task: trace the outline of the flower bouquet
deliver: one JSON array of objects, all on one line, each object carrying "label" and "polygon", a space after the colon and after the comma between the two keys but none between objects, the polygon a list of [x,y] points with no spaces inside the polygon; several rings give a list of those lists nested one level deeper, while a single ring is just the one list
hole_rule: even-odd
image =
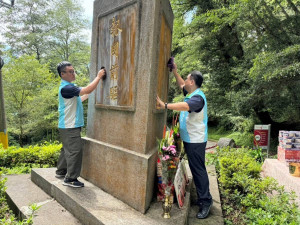
[{"label": "flower bouquet", "polygon": [[182,141],[180,136],[179,127],[179,122],[177,122],[178,117],[178,113],[175,120],[174,119],[174,115],[173,117],[172,126],[173,134],[174,144],[176,147],[177,153],[179,157],[180,155],[180,159],[182,158],[184,154],[182,146]]},{"label": "flower bouquet", "polygon": [[174,143],[174,130],[166,131],[166,126],[164,127],[163,138],[157,142],[159,142],[158,151],[157,171],[158,179],[158,193],[157,197],[158,201],[164,201],[165,196],[170,196],[170,203],[173,203],[174,189],[174,179],[176,174],[177,168],[179,161],[179,156],[180,152]]}]

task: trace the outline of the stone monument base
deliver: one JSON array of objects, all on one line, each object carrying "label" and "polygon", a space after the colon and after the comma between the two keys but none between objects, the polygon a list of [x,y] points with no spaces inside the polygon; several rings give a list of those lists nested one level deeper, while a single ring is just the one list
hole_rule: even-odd
[{"label": "stone monument base", "polygon": [[85,188],[73,188],[62,185],[63,179],[54,178],[56,168],[42,168],[40,169],[32,169],[31,176],[31,180],[59,203],[67,210],[71,213],[83,224],[95,225],[98,224],[116,224],[120,225],[122,224],[126,225],[130,224],[134,225],[175,224],[182,225],[187,224],[188,211],[190,206],[190,193],[186,192],[186,201],[182,210],[174,203],[172,207],[170,219],[165,219],[162,217],[163,211],[162,206],[162,202],[152,201],[149,208],[145,214],[140,213],[120,200],[105,192],[96,186],[80,177],[79,180],[85,183]]},{"label": "stone monument base", "polygon": [[150,154],[144,154],[138,153],[124,148],[85,137],[83,139],[84,143],[83,158],[81,177],[92,183],[106,192],[119,199],[140,212],[145,213],[149,206],[153,197],[153,193],[156,163],[157,157],[157,147]]},{"label": "stone monument base", "polygon": [[62,185],[63,179],[54,178],[56,168],[52,168],[32,169],[32,174],[18,175],[8,175],[6,185],[6,193],[10,207],[18,215],[23,219],[28,218],[26,212],[30,205],[34,203],[41,207],[34,215],[32,224],[45,225],[62,224],[66,225],[83,224],[96,225],[100,224],[149,225],[165,225],[174,224],[178,225],[195,224],[211,224],[218,225],[224,224],[223,220],[216,175],[214,166],[207,166],[210,183],[210,187],[214,202],[209,217],[203,220],[196,219],[196,214],[199,206],[192,204],[193,195],[196,201],[196,193],[193,187],[190,195],[190,188],[188,185],[185,200],[184,207],[179,209],[177,203],[174,203],[171,210],[171,219],[164,219],[162,216],[162,202],[152,201],[149,208],[145,214],[140,213],[121,201],[115,198],[89,182],[81,178],[78,179],[85,183],[85,188],[75,188],[67,187]]}]

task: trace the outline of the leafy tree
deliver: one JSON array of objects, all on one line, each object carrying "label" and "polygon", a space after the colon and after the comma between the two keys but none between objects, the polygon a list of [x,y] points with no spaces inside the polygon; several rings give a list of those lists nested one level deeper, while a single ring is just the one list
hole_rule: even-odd
[{"label": "leafy tree", "polygon": [[[29,0],[21,0],[16,2],[15,7],[11,9],[0,9],[4,16],[0,18],[1,24],[5,38],[4,42],[0,44],[0,47],[3,51],[5,60],[8,64],[3,72],[6,76],[4,86],[6,93],[5,97],[9,132],[11,142],[17,139],[20,145],[36,142],[43,139],[50,140],[55,140],[57,137],[57,121],[58,117],[57,108],[57,94],[59,79],[56,69],[56,65],[61,61],[66,60],[70,61],[74,66],[78,75],[76,81],[80,86],[84,86],[88,83],[90,52],[90,44],[86,42],[85,31],[89,25],[87,21],[83,16],[83,11],[79,0]],[[33,78],[27,73],[37,75],[42,79],[27,80]],[[17,74],[18,80],[11,79],[12,74]],[[12,90],[18,90],[19,94],[13,95]],[[38,61],[32,59],[33,54]],[[33,85],[26,85],[29,81]]]},{"label": "leafy tree", "polygon": [[57,117],[54,113],[58,110],[56,106],[54,110],[54,105],[57,105],[57,97],[57,93],[53,91],[53,87],[57,87],[58,79],[54,79],[54,75],[49,72],[49,67],[46,65],[41,65],[37,59],[33,56],[24,55],[18,59],[12,58],[10,62],[3,67],[4,91],[4,95],[6,103],[6,112],[8,124],[8,128],[10,128],[11,132],[17,134],[19,143],[22,146],[27,143],[29,138],[43,129],[53,129],[53,121],[57,121]]},{"label": "leafy tree", "polygon": [[6,24],[3,35],[6,39],[6,44],[10,47],[10,51],[15,55],[19,55],[26,54],[30,55],[35,54],[37,59],[40,61],[42,57],[46,54],[48,45],[49,37],[49,30],[51,30],[50,18],[51,12],[49,1],[41,0],[20,0],[9,10],[3,12],[4,16],[0,20],[2,23]]},{"label": "leafy tree", "polygon": [[[205,82],[204,87],[207,97],[210,116],[210,121],[214,120],[223,124],[227,124],[227,128],[234,128],[234,124],[227,119],[238,116],[251,118],[262,123],[271,123],[274,131],[273,135],[277,135],[278,129],[296,129],[300,127],[299,93],[296,88],[299,84],[299,48],[300,40],[298,27],[300,20],[299,14],[300,0],[259,0],[255,1],[245,0],[210,0],[206,1],[194,0],[171,0],[172,5],[175,15],[174,32],[180,32],[173,35],[173,50],[179,66],[184,74],[196,69],[201,70],[205,75]],[[189,20],[184,19],[189,14]]]},{"label": "leafy tree", "polygon": [[86,33],[85,31],[89,25],[88,21],[84,18],[80,1],[76,0],[21,0],[16,3],[14,8],[8,10],[0,9],[4,15],[0,20],[4,25],[3,32],[5,39],[5,45],[9,47],[9,51],[15,56],[20,56],[24,54],[30,55],[35,54],[40,63],[49,63],[52,72],[55,73],[57,63],[64,60],[70,61],[74,64],[78,71],[88,75],[88,65],[90,58],[90,45],[87,41]]},{"label": "leafy tree", "polygon": [[88,65],[90,58],[90,45],[84,40],[87,40],[84,30],[85,31],[89,25],[88,21],[83,17],[82,11],[82,7],[79,0],[54,0],[52,3],[53,13],[51,18],[53,27],[50,34],[51,38],[50,43],[49,41],[51,51],[46,60],[51,62],[51,68],[56,69],[56,64],[61,61],[70,61],[75,67],[77,72],[82,72],[88,75]]}]

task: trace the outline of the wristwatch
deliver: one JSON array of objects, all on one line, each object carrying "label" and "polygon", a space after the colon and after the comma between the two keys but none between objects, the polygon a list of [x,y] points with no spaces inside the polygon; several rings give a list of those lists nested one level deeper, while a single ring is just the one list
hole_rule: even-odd
[{"label": "wristwatch", "polygon": [[168,103],[165,103],[165,109],[167,109],[167,107]]}]

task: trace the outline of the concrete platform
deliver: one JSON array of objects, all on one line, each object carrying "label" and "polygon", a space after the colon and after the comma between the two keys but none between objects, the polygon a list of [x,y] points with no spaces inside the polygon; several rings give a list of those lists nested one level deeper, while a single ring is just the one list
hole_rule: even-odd
[{"label": "concrete platform", "polygon": [[57,225],[55,224],[72,225],[81,224],[73,215],[64,208],[56,201],[48,195],[33,183],[30,178],[30,174],[23,175],[9,175],[5,177],[7,177],[6,188],[7,186],[6,192],[8,203],[15,214],[20,218],[24,219],[29,217],[33,213],[29,209],[30,205],[34,203],[41,207],[35,213],[33,219],[33,223],[39,225]]},{"label": "concrete platform", "polygon": [[189,211],[188,224],[191,225],[219,225],[224,224],[224,220],[223,218],[221,204],[218,186],[217,175],[214,166],[210,165],[211,166],[207,166],[208,175],[210,184],[210,190],[213,200],[213,205],[211,209],[210,213],[208,217],[204,219],[197,219],[196,217],[197,211],[198,213],[199,208],[196,204],[197,197],[196,190],[195,186],[193,185],[191,189],[191,206]]},{"label": "concrete platform", "polygon": [[145,215],[140,213],[121,201],[108,194],[84,179],[80,178],[78,179],[85,183],[85,188],[75,188],[67,187],[62,185],[63,179],[54,178],[56,168],[38,169],[33,169],[31,175],[31,180],[29,174],[23,175],[11,175],[7,176],[8,180],[6,184],[7,188],[6,192],[11,206],[17,214],[22,218],[28,217],[28,209],[31,204],[35,203],[42,206],[35,214],[33,222],[37,225],[51,225],[62,224],[66,225],[87,224],[91,225],[98,224],[117,224],[144,225],[185,224],[224,224],[222,216],[221,206],[216,175],[214,166],[207,166],[208,171],[211,191],[214,201],[210,215],[207,219],[201,220],[194,218],[199,208],[195,205],[191,204],[191,198],[193,196],[196,200],[196,193],[194,188],[192,188],[192,195],[189,193],[190,187],[187,188],[185,204],[183,209],[179,209],[177,204],[174,202],[171,212],[171,219],[166,219],[162,218],[162,203],[153,201]]},{"label": "concrete platform", "polygon": [[[184,209],[179,209],[176,204],[174,204],[171,212],[171,219],[162,219],[162,202],[153,202],[145,215],[135,210],[126,204],[103,191],[99,188],[87,181],[81,178],[78,179],[85,183],[85,188],[75,188],[67,187],[62,185],[63,180],[54,177],[55,172],[55,168],[50,168],[48,169],[33,169],[31,175],[32,181],[39,186],[68,210],[83,224],[130,224],[134,225],[153,224],[186,224],[190,200],[186,201]],[[190,199],[188,192],[187,199]]]},{"label": "concrete platform", "polygon": [[267,176],[272,177],[276,179],[280,185],[283,185],[286,191],[291,192],[289,191],[294,191],[296,194],[298,198],[295,200],[300,208],[300,177],[295,177],[289,174],[289,168],[287,164],[279,161],[280,160],[274,159],[266,159],[262,167],[262,176],[266,177]]}]

